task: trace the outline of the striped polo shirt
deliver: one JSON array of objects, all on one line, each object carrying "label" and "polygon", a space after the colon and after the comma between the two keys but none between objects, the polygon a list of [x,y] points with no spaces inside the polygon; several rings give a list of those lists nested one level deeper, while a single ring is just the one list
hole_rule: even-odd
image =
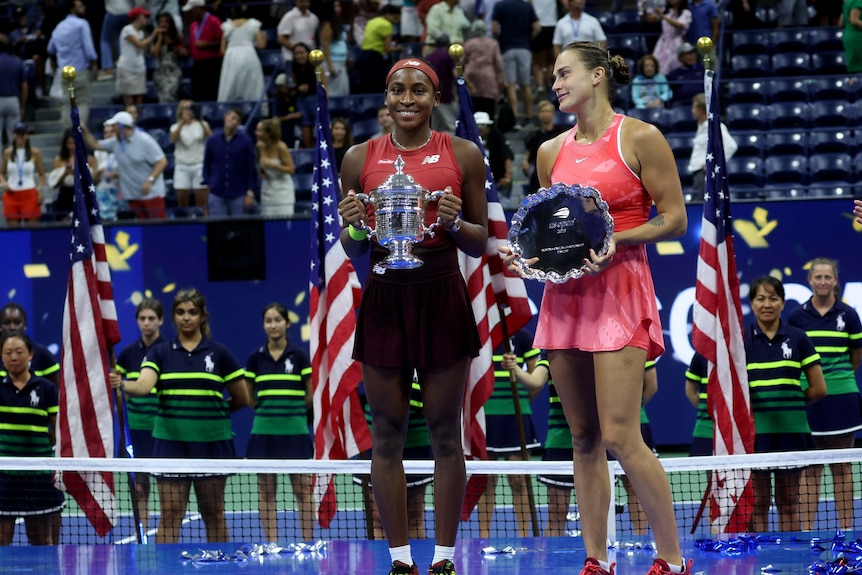
[{"label": "striped polo shirt", "polygon": [[308,435],[306,400],[306,382],[311,375],[311,368],[308,354],[288,341],[287,346],[278,359],[274,359],[265,344],[251,353],[246,361],[245,376],[254,385],[255,397],[254,417],[251,433],[255,435]]},{"label": "striped polo shirt", "polygon": [[[128,424],[130,429],[148,431],[152,431],[155,423],[155,419],[158,408],[158,400],[157,391],[155,386],[148,395],[144,397],[127,396],[128,414]],[[135,343],[123,349],[117,359],[117,370],[125,380],[137,380],[140,375],[140,367],[148,351],[154,346],[167,341],[161,334],[149,347],[144,344],[143,340],[139,340]]]}]

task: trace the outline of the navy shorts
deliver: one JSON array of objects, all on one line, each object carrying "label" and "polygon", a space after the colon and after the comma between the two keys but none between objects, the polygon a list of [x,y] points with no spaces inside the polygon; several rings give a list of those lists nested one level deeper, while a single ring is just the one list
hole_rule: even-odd
[{"label": "navy shorts", "polygon": [[[514,415],[488,415],[486,419],[486,443],[488,453],[497,455],[520,452],[520,444],[517,420]],[[533,450],[542,446],[537,438],[534,426],[530,415],[522,415],[524,426],[527,450]]]},{"label": "navy shorts", "polygon": [[[153,456],[155,441],[150,430],[129,429],[131,440],[134,451],[134,458],[152,458]],[[126,457],[126,445],[120,445],[119,449],[121,453],[121,457]]]},{"label": "navy shorts", "polygon": [[[765,453],[795,451],[804,451],[814,449],[815,446],[811,434],[807,433],[777,433],[773,434],[756,434],[755,441],[755,453]],[[792,468],[782,469],[773,469],[753,470],[758,473],[769,473],[773,472],[778,473],[796,470],[807,465],[800,465]]]},{"label": "navy shorts", "polygon": [[[417,446],[415,447],[405,447],[403,451],[403,455],[402,459],[407,460],[433,460],[433,454],[430,446]],[[427,485],[433,482],[433,474],[428,475],[406,475],[406,485],[408,489]],[[362,484],[362,477],[354,475],[353,482],[358,485]],[[370,475],[368,478],[368,486],[371,487]]]},{"label": "navy shorts", "polygon": [[246,459],[300,459],[304,460],[313,458],[314,454],[313,444],[310,436],[306,434],[302,435],[264,435],[252,434],[249,438],[245,455]]},{"label": "navy shorts", "polygon": [[806,407],[808,421],[812,431],[812,435],[819,436],[826,436],[848,434],[862,429],[862,395],[857,392],[847,394],[829,395]]},{"label": "navy shorts", "polygon": [[[560,488],[565,488],[570,489],[574,488],[573,473],[566,475],[538,475],[537,480],[549,486]],[[573,462],[573,449],[567,448],[545,448],[542,461],[564,461]]]},{"label": "navy shorts", "polygon": [[0,473],[0,516],[20,517],[25,516],[35,516],[59,513],[66,505],[64,494],[54,486],[54,477],[52,473],[27,474],[5,473]]},{"label": "navy shorts", "polygon": [[[235,447],[232,440],[226,440],[211,442],[196,442],[178,441],[155,438],[154,442],[153,457],[158,458],[212,459],[228,459],[236,457]],[[206,473],[155,473],[151,474],[161,479],[179,479],[183,480],[192,478],[229,475],[229,473],[220,473],[216,474]]]},{"label": "navy shorts", "polygon": [[693,457],[700,456],[712,456],[714,448],[713,443],[713,438],[693,437],[691,442],[689,455]]}]

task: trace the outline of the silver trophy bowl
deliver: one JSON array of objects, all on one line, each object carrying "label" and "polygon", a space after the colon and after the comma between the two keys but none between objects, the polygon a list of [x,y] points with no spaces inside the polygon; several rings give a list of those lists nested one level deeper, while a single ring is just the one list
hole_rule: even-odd
[{"label": "silver trophy bowl", "polygon": [[426,207],[428,202],[437,200],[446,193],[442,191],[430,192],[419,184],[410,176],[403,173],[405,163],[399,154],[394,164],[395,172],[382,184],[367,194],[358,194],[357,198],[366,203],[372,204],[375,211],[375,228],[365,226],[365,230],[378,239],[378,243],[390,251],[390,255],[376,265],[385,269],[414,269],[423,265],[422,260],[412,254],[414,244],[422,242],[426,234],[433,238],[435,228],[439,226],[439,222],[425,226]]}]

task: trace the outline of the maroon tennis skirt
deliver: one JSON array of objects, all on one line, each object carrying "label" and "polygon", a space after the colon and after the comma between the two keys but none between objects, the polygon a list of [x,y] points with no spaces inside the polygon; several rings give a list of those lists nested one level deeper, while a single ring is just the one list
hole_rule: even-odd
[{"label": "maroon tennis skirt", "polygon": [[438,249],[416,252],[425,265],[411,270],[390,269],[381,274],[374,271],[374,265],[388,254],[378,248],[372,251],[370,272],[364,288],[359,312],[353,359],[368,365],[391,368],[439,368],[451,365],[465,357],[476,357],[481,346],[467,288],[458,266],[457,251],[452,245]]}]

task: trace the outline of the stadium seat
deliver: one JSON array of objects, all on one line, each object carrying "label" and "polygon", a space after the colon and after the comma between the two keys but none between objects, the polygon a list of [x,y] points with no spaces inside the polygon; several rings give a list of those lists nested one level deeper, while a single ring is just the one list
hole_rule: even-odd
[{"label": "stadium seat", "polygon": [[365,141],[375,134],[380,128],[376,118],[373,118],[352,122],[352,128],[354,140],[357,144]]},{"label": "stadium seat", "polygon": [[734,31],[734,33],[728,36],[731,40],[731,46],[730,50],[732,55],[741,54],[760,54],[764,55],[769,53],[769,46],[764,38],[764,33],[761,31]]},{"label": "stadium seat", "polygon": [[838,78],[831,77],[827,78],[812,78],[809,82],[809,89],[811,96],[811,101],[832,100],[853,101],[856,97],[853,85],[850,84],[847,78],[839,77]]},{"label": "stadium seat", "polygon": [[808,186],[808,197],[815,198],[828,198],[853,197],[854,195],[853,187],[847,183],[819,183],[819,184]]},{"label": "stadium seat", "polygon": [[640,34],[642,26],[639,12],[633,9],[617,11],[613,16],[614,28],[614,33],[619,34]]},{"label": "stadium seat", "polygon": [[766,134],[764,145],[766,153],[770,156],[775,155],[808,155],[808,133],[804,131],[771,131]]},{"label": "stadium seat", "polygon": [[772,54],[776,54],[796,52],[810,52],[810,43],[809,29],[780,29],[770,32],[768,36],[769,46]]},{"label": "stadium seat", "polygon": [[836,26],[834,27],[814,27],[809,30],[809,39],[811,51],[814,54],[825,51],[844,51],[843,40],[843,29]]},{"label": "stadium seat", "polygon": [[776,78],[766,83],[769,91],[771,102],[805,102],[809,101],[809,86],[808,79],[790,79]]},{"label": "stadium seat", "polygon": [[852,154],[856,152],[857,148],[856,138],[854,138],[851,130],[838,130],[834,131],[820,130],[816,130],[808,133],[808,145],[811,153],[821,154],[826,153],[843,153]]},{"label": "stadium seat", "polygon": [[165,153],[172,152],[174,146],[170,139],[170,134],[168,130],[164,129],[149,129],[147,131],[156,141]]},{"label": "stadium seat", "polygon": [[651,124],[655,125],[663,132],[667,132],[667,110],[663,108],[646,108],[642,109],[633,109],[629,110],[629,115]]},{"label": "stadium seat", "polygon": [[677,107],[666,110],[665,117],[669,132],[673,133],[694,134],[697,128],[697,122],[692,115],[691,107]]},{"label": "stadium seat", "polygon": [[577,115],[572,113],[567,113],[557,110],[556,109],[554,117],[554,124],[561,126],[573,126],[577,121]]},{"label": "stadium seat", "polygon": [[812,55],[811,60],[811,68],[814,74],[819,75],[847,74],[846,57],[844,51],[829,51],[827,52],[819,52]]},{"label": "stadium seat", "polygon": [[[630,58],[636,61],[642,56],[647,53],[647,47],[645,39],[642,35],[627,34],[625,35],[615,35],[607,38],[607,44],[609,49],[612,54],[617,54],[625,58]],[[636,70],[631,70],[632,74],[636,74]]]},{"label": "stadium seat", "polygon": [[759,7],[755,9],[755,14],[758,19],[763,22],[765,27],[774,27],[777,22],[777,12],[776,8],[771,8]]},{"label": "stadium seat", "polygon": [[812,154],[809,159],[809,169],[812,185],[825,182],[834,183],[849,183],[855,179],[853,162],[852,157],[848,154],[823,153],[825,154]]},{"label": "stadium seat", "polygon": [[733,78],[761,78],[771,76],[771,61],[769,56],[764,54],[739,54],[731,57],[730,70]]},{"label": "stadium seat", "polygon": [[849,127],[854,127],[857,122],[857,108],[852,104],[839,101],[820,101],[812,104],[813,123],[815,127],[836,127],[840,128]]},{"label": "stadium seat", "polygon": [[309,149],[298,149],[290,151],[295,167],[295,174],[306,173],[312,173],[314,166],[316,151],[313,147]]},{"label": "stadium seat", "polygon": [[760,158],[763,154],[765,145],[764,142],[768,132],[755,131],[757,132],[736,132],[732,134],[738,145],[738,148],[734,157],[744,158],[751,157]]},{"label": "stadium seat", "polygon": [[735,186],[761,186],[763,183],[763,162],[760,158],[754,157],[740,157],[736,155],[727,161],[728,182],[732,192]]},{"label": "stadium seat", "polygon": [[625,113],[632,107],[631,98],[631,87],[627,85],[618,85],[616,91],[615,96],[612,102],[612,106],[616,109],[617,108],[621,109]]},{"label": "stadium seat", "polygon": [[376,119],[378,108],[383,105],[383,99],[382,94],[368,94],[364,95],[356,95],[350,96],[349,105],[349,119],[354,122],[371,118]]},{"label": "stadium seat", "polygon": [[808,183],[808,157],[801,155],[785,155],[780,156],[770,156],[765,159],[765,177],[768,185],[795,184],[804,184]]},{"label": "stadium seat", "polygon": [[682,186],[684,188],[692,186],[693,181],[692,174],[688,171],[689,158],[677,158],[676,161],[677,168]]},{"label": "stadium seat", "polygon": [[764,130],[768,129],[768,108],[760,104],[733,104],[728,106],[724,115],[724,121],[731,130]]},{"label": "stadium seat", "polygon": [[693,133],[687,136],[683,135],[669,135],[666,139],[672,150],[675,158],[688,160],[690,158],[693,141]]},{"label": "stadium seat", "polygon": [[176,122],[176,104],[144,104],[139,107],[139,112],[137,125],[144,129],[148,130],[161,129],[165,130],[169,129],[172,124]]},{"label": "stadium seat", "polygon": [[788,102],[778,102],[770,105],[770,125],[771,129],[802,129],[810,127],[811,123],[811,107],[808,103]]},{"label": "stadium seat", "polygon": [[728,82],[728,103],[767,103],[769,92],[766,82],[760,80],[750,79],[736,79]]},{"label": "stadium seat", "polygon": [[807,52],[789,52],[774,54],[771,59],[773,74],[777,76],[805,76],[811,73],[811,58]]},{"label": "stadium seat", "polygon": [[259,55],[263,70],[264,75],[268,77],[277,69],[281,68],[283,69],[284,62],[280,48],[276,49],[269,49],[260,51]]},{"label": "stadium seat", "polygon": [[606,35],[615,34],[616,32],[614,21],[614,14],[609,11],[599,11],[594,13],[594,15],[599,21]]}]

